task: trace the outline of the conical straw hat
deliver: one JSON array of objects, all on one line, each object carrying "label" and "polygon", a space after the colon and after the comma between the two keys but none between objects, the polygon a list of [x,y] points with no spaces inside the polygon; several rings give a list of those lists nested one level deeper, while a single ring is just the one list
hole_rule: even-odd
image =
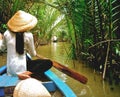
[{"label": "conical straw hat", "polygon": [[23,32],[28,31],[35,27],[37,23],[37,18],[30,14],[20,10],[18,11],[17,11],[13,17],[8,21],[7,25],[10,30],[14,32]]},{"label": "conical straw hat", "polygon": [[20,81],[17,85],[14,90],[13,97],[51,97],[50,93],[47,91],[47,89],[43,86],[41,82],[37,80],[32,78],[28,78],[28,79]]}]

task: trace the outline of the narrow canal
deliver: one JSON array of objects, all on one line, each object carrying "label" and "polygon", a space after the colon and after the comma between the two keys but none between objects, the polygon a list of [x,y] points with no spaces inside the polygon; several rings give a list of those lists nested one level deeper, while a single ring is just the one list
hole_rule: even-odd
[{"label": "narrow canal", "polygon": [[53,68],[52,69],[56,74],[70,86],[77,95],[77,97],[120,97],[120,85],[108,85],[110,84],[106,81],[103,81],[102,78],[102,74],[99,73],[94,71],[94,70],[90,68],[81,62],[71,60],[68,58],[67,57],[67,53],[69,52],[68,45],[70,44],[62,43],[51,43],[51,44],[44,46],[40,46],[38,49],[38,53],[46,57],[59,62],[72,69],[73,69],[81,74],[82,74],[88,78],[88,83],[86,85],[79,82],[73,79],[57,70]]},{"label": "narrow canal", "polygon": [[[42,55],[46,57],[59,62],[72,69],[73,69],[81,74],[82,74],[88,78],[88,83],[86,85],[79,82],[71,78],[63,73],[62,73],[54,68],[51,69],[65,82],[72,88],[75,93],[76,93],[77,97],[120,97],[120,85],[108,85],[110,84],[106,81],[103,81],[102,79],[102,75],[100,73],[96,72],[92,69],[87,66],[81,62],[70,60],[71,59],[67,58],[67,54],[69,51],[68,47],[69,45],[70,44],[62,43],[52,43],[48,45],[40,46],[41,47],[37,48],[37,52]],[[0,55],[0,66],[4,64],[5,64],[6,60],[6,55]]]}]

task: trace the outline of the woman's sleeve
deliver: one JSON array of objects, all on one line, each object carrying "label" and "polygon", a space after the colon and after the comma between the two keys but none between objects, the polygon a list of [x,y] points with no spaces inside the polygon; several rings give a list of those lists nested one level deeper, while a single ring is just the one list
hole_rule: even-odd
[{"label": "woman's sleeve", "polygon": [[4,52],[6,49],[6,44],[5,37],[2,37],[4,38],[0,40],[0,52]]},{"label": "woman's sleeve", "polygon": [[31,56],[36,56],[36,52],[34,44],[34,41],[32,33],[30,33],[28,37],[27,45],[27,49]]}]

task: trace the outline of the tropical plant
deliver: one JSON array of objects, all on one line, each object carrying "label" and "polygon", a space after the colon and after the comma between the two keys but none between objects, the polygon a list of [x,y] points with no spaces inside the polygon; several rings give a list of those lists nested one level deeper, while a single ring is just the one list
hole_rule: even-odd
[{"label": "tropical plant", "polygon": [[120,5],[120,1],[118,0],[57,0],[57,3],[61,12],[65,12],[64,13],[66,16],[66,18],[69,30],[69,35],[71,39],[72,50],[73,52],[72,53],[77,59],[82,58],[91,62],[94,68],[103,72],[103,77],[104,79],[106,74],[105,72],[109,69],[109,71],[111,72],[114,70],[110,70],[111,68],[106,68],[108,67],[112,67],[113,65],[113,61],[115,62],[114,64],[119,64],[115,61],[119,59],[115,57],[112,56],[116,56],[116,50],[118,55],[120,45],[119,40],[120,42],[120,34],[118,34],[120,30],[120,10],[119,12]]},{"label": "tropical plant", "polygon": [[[120,38],[118,34],[120,27],[119,22],[120,24],[120,19],[119,14],[120,16],[120,11],[118,10],[120,7],[120,1],[118,0],[85,0],[86,7],[86,11],[84,15],[84,19],[85,19],[83,27],[87,27],[87,28],[84,33],[88,33],[85,35],[90,35],[85,38],[88,42],[86,43],[89,43],[89,45],[87,45],[88,50],[90,55],[88,59],[94,58],[92,60],[92,61],[94,65],[94,68],[99,69],[103,72],[103,78],[105,78],[105,73],[108,68],[107,68],[109,64],[109,67],[112,67],[113,63],[113,60],[117,60],[112,57],[116,55],[115,53],[116,49],[115,51],[114,45],[118,50],[120,45],[118,41],[120,41],[119,38]],[[85,44],[81,44],[84,45],[85,47]],[[109,69],[110,73],[112,70],[110,71]],[[83,41],[85,42],[87,41]]]}]

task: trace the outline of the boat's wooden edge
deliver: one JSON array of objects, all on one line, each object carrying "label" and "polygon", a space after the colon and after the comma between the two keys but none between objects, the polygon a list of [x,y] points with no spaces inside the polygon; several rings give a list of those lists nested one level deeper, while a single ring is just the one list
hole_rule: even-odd
[{"label": "boat's wooden edge", "polygon": [[76,95],[69,86],[58,77],[50,70],[49,70],[45,72],[45,75],[56,84],[56,85],[64,95],[66,97],[78,97]]},{"label": "boat's wooden edge", "polygon": [[6,72],[6,65],[5,65],[1,67],[0,68],[0,75],[1,75]]}]

